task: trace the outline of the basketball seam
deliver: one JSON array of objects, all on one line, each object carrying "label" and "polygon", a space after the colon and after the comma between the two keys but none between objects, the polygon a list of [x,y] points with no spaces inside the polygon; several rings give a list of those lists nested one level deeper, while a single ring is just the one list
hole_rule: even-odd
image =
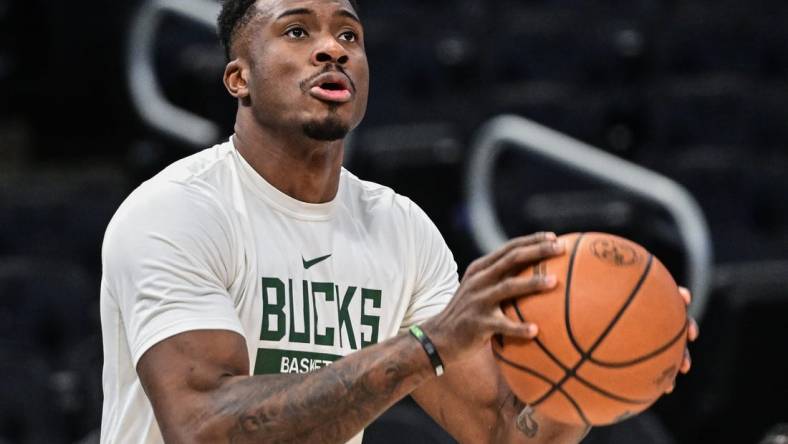
[{"label": "basketball seam", "polygon": [[[530,368],[508,360],[504,357],[493,346],[494,357],[517,370],[523,371],[541,380],[550,386],[547,392],[555,393],[556,391],[562,394],[570,403],[574,408],[586,426],[590,426],[592,425],[579,405],[574,398],[561,387],[559,387],[546,376]],[[534,402],[533,406],[537,406]]]},{"label": "basketball seam", "polygon": [[574,378],[590,389],[612,399],[625,403],[638,405],[651,403],[653,400],[634,399],[625,397],[608,391],[592,383],[581,376],[576,371],[572,371],[560,361],[546,347],[538,338],[533,340],[545,354],[550,358],[567,374],[571,373]]},{"label": "basketball seam", "polygon": [[649,404],[655,400],[653,399],[633,399],[621,396],[611,392],[599,387],[588,381],[579,375],[575,373],[574,378],[582,384],[601,395],[620,402],[628,404],[637,405]]},{"label": "basketball seam", "polygon": [[[541,397],[534,402],[534,407],[543,402],[558,389],[560,390],[565,383],[572,377],[581,380],[577,374],[578,369],[583,365],[612,330],[628,307],[637,295],[651,269],[653,262],[653,255],[649,255],[648,261],[640,278],[627,300],[602,333],[587,351],[583,351],[578,345],[571,332],[571,324],[569,321],[569,306],[571,275],[574,259],[583,235],[581,235],[576,242],[570,262],[565,294],[565,312],[566,330],[569,335],[571,340],[581,355],[580,359],[572,368],[565,372],[564,377],[559,381],[555,387],[551,389]],[[598,393],[608,396],[601,391]]]},{"label": "basketball seam", "polygon": [[577,341],[571,329],[571,323],[569,317],[568,303],[570,295],[574,265],[578,250],[585,233],[581,233],[575,242],[570,258],[567,270],[565,289],[565,308],[564,312],[565,324],[565,329],[573,346],[580,355],[581,355],[581,360],[584,352]]},{"label": "basketball seam", "polygon": [[[554,355],[550,350],[545,347],[538,337],[532,339],[546,355],[563,370],[566,372],[568,370],[568,366],[567,366]],[[514,309],[517,315],[521,322],[526,322],[526,321],[515,301],[510,302]]]},{"label": "basketball seam", "polygon": [[[653,255],[649,255],[647,264],[640,278],[632,292],[621,308],[608,325],[605,330],[589,349],[587,353],[587,357],[591,357],[593,353],[610,333],[632,303],[639,292],[651,269],[653,262]],[[564,308],[568,313],[569,309],[568,305]]]},{"label": "basketball seam", "polygon": [[628,361],[616,362],[602,361],[592,357],[594,356],[589,357],[589,361],[599,366],[609,368],[616,368],[625,367],[644,362],[657,356],[666,351],[685,335],[689,324],[689,320],[686,320],[680,331],[670,340],[666,344],[647,354],[637,358]]},{"label": "basketball seam", "polygon": [[[589,388],[605,396],[625,403],[636,404],[646,404],[652,402],[652,400],[642,400],[632,399],[617,395],[602,388],[597,386],[576,373],[574,373],[574,377],[580,382]],[[542,351],[557,365],[566,373],[570,373],[570,369],[551,352],[537,337],[533,340]],[[511,304],[521,322],[526,322],[524,317],[514,301],[510,301]]]}]

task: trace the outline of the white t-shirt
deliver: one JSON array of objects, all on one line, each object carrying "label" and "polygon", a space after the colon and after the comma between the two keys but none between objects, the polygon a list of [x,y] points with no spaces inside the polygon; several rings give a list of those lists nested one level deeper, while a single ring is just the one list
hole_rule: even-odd
[{"label": "white t-shirt", "polygon": [[[101,315],[104,357],[101,443],[163,443],[151,406],[141,386],[135,368],[142,354],[155,344],[178,333],[200,329],[222,329],[236,332],[246,338],[250,367],[254,374],[301,372],[312,371],[365,346],[385,340],[441,311],[456,291],[458,284],[456,263],[436,227],[415,203],[385,187],[361,180],[342,169],[337,197],[327,204],[302,203],[277,190],[252,169],[229,141],[178,161],[135,190],[118,209],[107,229],[102,250]],[[350,442],[361,443],[361,433]]]}]

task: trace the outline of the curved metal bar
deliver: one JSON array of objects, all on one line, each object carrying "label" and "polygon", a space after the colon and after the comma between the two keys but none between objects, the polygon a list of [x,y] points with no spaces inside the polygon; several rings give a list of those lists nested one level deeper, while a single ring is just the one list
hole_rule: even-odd
[{"label": "curved metal bar", "polygon": [[602,181],[657,203],[666,208],[676,223],[682,240],[688,252],[686,264],[688,272],[689,286],[693,293],[693,302],[690,307],[690,313],[700,321],[705,311],[711,282],[712,254],[711,238],[705,218],[697,202],[682,186],[670,179],[519,116],[505,115],[491,119],[480,129],[474,142],[468,171],[467,186],[472,233],[477,244],[484,251],[491,251],[505,242],[508,238],[496,216],[492,195],[493,172],[496,160],[504,148],[502,144],[508,142],[521,149],[559,162],[564,165]]},{"label": "curved metal bar", "polygon": [[132,23],[128,43],[127,72],[132,101],[143,121],[152,127],[172,137],[192,145],[204,147],[216,142],[220,134],[219,126],[212,121],[171,104],[164,96],[155,74],[153,58],[154,42],[158,26],[166,13],[173,13],[190,19],[212,29],[216,27],[215,21],[220,9],[220,4],[207,0],[150,0],[142,6]]}]

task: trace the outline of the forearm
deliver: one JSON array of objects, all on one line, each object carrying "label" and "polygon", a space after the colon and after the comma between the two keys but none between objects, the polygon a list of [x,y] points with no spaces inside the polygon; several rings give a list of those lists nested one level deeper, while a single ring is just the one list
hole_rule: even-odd
[{"label": "forearm", "polygon": [[[435,378],[428,358],[419,342],[407,335],[401,335],[355,353],[313,374],[293,377],[283,376],[250,377],[246,339],[237,333],[225,330],[199,330],[184,332],[159,342],[144,352],[137,365],[141,383],[151,403],[163,436],[167,442],[342,442],[352,437],[392,404],[417,388],[423,389],[420,403],[428,404],[433,415],[454,434],[474,421],[455,421],[474,413],[444,415],[441,406],[451,405],[462,409],[463,403],[442,403],[443,399],[464,399],[470,388],[484,380],[484,373],[460,363],[483,350],[490,354],[489,342],[492,335],[499,334],[525,339],[532,338],[535,333],[534,325],[512,321],[504,316],[500,308],[502,301],[551,288],[556,281],[540,277],[513,276],[515,271],[563,251],[551,233],[514,239],[497,251],[477,260],[469,267],[455,296],[444,310],[421,326],[440,352],[446,371],[442,378]],[[474,436],[489,439],[494,417],[474,428]],[[464,367],[457,379],[462,385],[423,383],[451,379],[450,374]],[[493,397],[471,395],[484,405],[497,400]],[[486,365],[496,365],[490,358]]]},{"label": "forearm", "polygon": [[394,403],[412,391],[433,374],[427,358],[417,341],[405,334],[350,355],[331,365],[311,374],[240,377],[233,377],[223,383],[211,398],[206,414],[200,420],[200,433],[207,442],[283,442],[338,443],[347,441]]},{"label": "forearm", "polygon": [[580,442],[587,432],[586,428],[558,423],[540,415],[538,410],[521,415],[526,406],[515,397],[497,368],[490,348],[486,348],[469,359],[449,366],[444,376],[427,382],[413,393],[414,399],[460,443],[519,444],[564,444]]}]

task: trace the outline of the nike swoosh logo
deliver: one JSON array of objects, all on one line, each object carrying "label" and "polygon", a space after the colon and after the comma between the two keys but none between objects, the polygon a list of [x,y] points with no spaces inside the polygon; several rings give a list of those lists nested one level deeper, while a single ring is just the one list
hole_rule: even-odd
[{"label": "nike swoosh logo", "polygon": [[303,256],[302,255],[302,260],[304,269],[308,269],[317,264],[331,257],[331,254],[328,254],[328,255],[316,258],[308,261],[303,258]]}]

